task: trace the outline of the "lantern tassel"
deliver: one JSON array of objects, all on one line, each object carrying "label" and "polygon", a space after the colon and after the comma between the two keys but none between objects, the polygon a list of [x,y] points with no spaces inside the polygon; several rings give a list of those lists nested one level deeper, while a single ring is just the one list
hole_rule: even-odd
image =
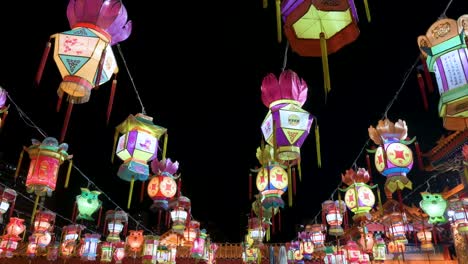
[{"label": "lantern tassel", "polygon": [[378,198],[379,210],[382,217],[384,213],[384,212],[382,203],[380,190],[381,189],[377,188],[377,194]]},{"label": "lantern tassel", "polygon": [[269,225],[266,231],[266,240],[267,242],[270,241],[271,233],[270,229],[271,229]]},{"label": "lantern tassel", "polygon": [[417,75],[418,83],[420,91],[421,96],[423,101],[424,110],[427,111],[428,111],[428,102],[426,94],[425,89],[424,81],[422,76],[419,72]]},{"label": "lantern tassel", "polygon": [[369,7],[368,2],[368,0],[364,0],[364,5],[367,19],[370,24],[371,21],[371,16]]},{"label": "lantern tassel", "polygon": [[65,183],[64,188],[68,188],[69,182],[70,177],[72,168],[73,166],[73,162],[70,158],[69,162],[68,171],[67,169],[66,179]]},{"label": "lantern tassel", "polygon": [[[276,207],[271,207],[271,215],[272,213],[271,221],[272,225],[271,223],[272,234],[275,234],[275,226],[276,228],[274,213],[274,208]],[[261,225],[263,225],[263,222],[262,218],[260,219]]]},{"label": "lantern tassel", "polygon": [[35,215],[37,210],[37,204],[38,206],[40,196],[36,194],[36,198],[34,204],[32,213],[31,218],[30,225],[32,226],[34,222]]},{"label": "lantern tassel", "polygon": [[42,55],[38,70],[35,77],[35,83],[38,87],[42,78],[42,77],[46,62],[47,62],[48,55],[50,51],[51,45],[51,41],[49,40],[46,44],[46,46]]},{"label": "lantern tassel", "polygon": [[419,144],[416,140],[415,144],[416,152],[417,153],[418,165],[420,169],[420,170],[424,170],[424,167],[422,157],[422,155]]},{"label": "lantern tassel", "polygon": [[164,138],[163,148],[162,159],[165,159],[166,157],[167,146],[168,140],[168,134],[166,131]]},{"label": "lantern tassel", "polygon": [[281,233],[281,211],[278,207],[278,229]]},{"label": "lantern tassel", "polygon": [[130,187],[129,194],[128,198],[127,209],[130,209],[132,198],[134,183],[134,176],[132,176],[130,183]]},{"label": "lantern tassel", "polygon": [[422,66],[423,66],[424,75],[427,86],[429,93],[433,93],[434,89],[434,88],[432,80],[431,75],[427,66],[426,59],[421,55],[420,57]]},{"label": "lantern tassel", "polygon": [[68,105],[66,114],[64,122],[61,133],[60,142],[63,142],[66,134],[67,129],[71,115],[71,114],[73,107],[73,102],[70,101]]},{"label": "lantern tassel", "polygon": [[20,154],[20,157],[19,157],[15,173],[14,177],[15,179],[16,180],[19,174],[19,173],[21,166],[24,154],[25,149],[23,146],[23,149]]},{"label": "lantern tassel", "polygon": [[319,128],[318,123],[315,128],[315,136],[316,144],[317,160],[317,164],[318,168],[320,168],[322,167],[321,160],[320,141],[320,139]]},{"label": "lantern tassel", "polygon": [[117,81],[114,76],[114,80],[112,82],[111,90],[109,100],[107,111],[106,119],[106,123],[109,124],[110,116],[112,111],[113,103],[115,95],[116,88],[117,82]]},{"label": "lantern tassel", "polygon": [[292,180],[293,194],[296,195],[296,172],[295,168],[292,168]]},{"label": "lantern tassel", "polygon": [[324,80],[324,84],[325,100],[326,102],[327,96],[331,89],[329,73],[328,57],[327,44],[325,37],[325,35],[322,31],[320,34],[320,43],[322,62]]},{"label": "lantern tassel", "polygon": [[13,200],[11,205],[10,206],[9,218],[11,218],[13,214],[15,205],[15,200]]},{"label": "lantern tassel", "polygon": [[116,129],[114,136],[113,153],[112,151],[111,159],[111,163],[115,162],[114,161],[115,153],[117,145],[118,138],[119,134],[119,131]]},{"label": "lantern tassel", "polygon": [[252,175],[253,174],[249,173],[249,177],[248,192],[249,192],[248,195],[250,201],[252,198]]},{"label": "lantern tassel", "polygon": [[140,198],[140,203],[143,202],[144,196],[145,185],[145,181],[142,181],[141,183]]},{"label": "lantern tassel", "polygon": [[8,110],[5,110],[3,113],[2,119],[0,121],[0,129],[3,128],[4,125],[7,117],[8,115]]},{"label": "lantern tassel", "polygon": [[74,224],[76,221],[76,213],[77,205],[75,200],[73,207],[71,219]]},{"label": "lantern tassel", "polygon": [[292,202],[293,197],[292,188],[292,179],[291,170],[291,166],[288,166],[288,203],[289,207],[292,207],[293,201]]},{"label": "lantern tassel", "polygon": [[302,181],[302,176],[301,163],[301,159],[300,157],[297,161],[298,174],[299,180],[300,181]]},{"label": "lantern tassel", "polygon": [[280,0],[275,0],[276,6],[276,14],[277,38],[278,43],[280,43],[282,42],[282,38],[281,19],[281,5]]}]

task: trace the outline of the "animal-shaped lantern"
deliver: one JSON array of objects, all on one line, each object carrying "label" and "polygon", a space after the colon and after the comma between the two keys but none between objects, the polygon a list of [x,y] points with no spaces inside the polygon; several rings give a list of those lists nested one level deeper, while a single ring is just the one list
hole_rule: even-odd
[{"label": "animal-shaped lantern", "polygon": [[434,72],[436,79],[440,96],[438,107],[439,116],[443,118],[443,126],[448,130],[455,130],[462,131],[468,128],[468,56],[466,46],[466,35],[468,32],[468,15],[464,14],[456,20],[448,18],[442,18],[438,20],[429,27],[426,34],[417,38],[418,45],[425,60],[425,65],[430,72]]},{"label": "animal-shaped lantern", "polygon": [[160,209],[167,210],[169,205],[168,201],[176,195],[177,189],[177,184],[175,180],[180,176],[175,174],[179,168],[179,164],[177,161],[173,162],[170,158],[160,160],[154,159],[151,163],[151,168],[155,176],[151,178],[148,184],[147,191],[150,198],[153,199],[152,209]]},{"label": "animal-shaped lantern", "polygon": [[357,14],[355,11],[354,1],[342,0],[327,1],[325,0],[305,0],[301,1],[291,0],[284,0],[281,4],[281,12],[284,22],[283,28],[292,50],[301,56],[312,57],[321,57],[323,68],[325,95],[331,90],[328,65],[328,55],[336,52],[356,40],[360,33],[357,23]]},{"label": "animal-shaped lantern", "polygon": [[436,193],[432,194],[428,192],[421,192],[422,199],[420,202],[420,206],[423,210],[429,217],[428,222],[431,224],[444,223],[447,221],[444,215],[446,209],[449,203],[443,197],[440,193]]},{"label": "animal-shaped lantern", "polygon": [[[128,38],[132,29],[132,22],[127,20],[127,12],[121,0],[70,0],[67,7],[67,16],[71,30],[51,35],[50,40],[55,39],[54,58],[56,64],[63,79],[57,91],[59,98],[57,109],[59,109],[63,96],[66,95],[69,103],[61,135],[61,142],[65,136],[73,105],[85,103],[89,101],[92,89],[109,81],[112,75],[119,72],[111,46],[116,44]],[[49,40],[43,55],[36,78],[36,83],[40,81],[51,45]],[[107,112],[107,119],[109,119],[115,92],[116,81],[114,79]]]},{"label": "animal-shaped lantern", "polygon": [[410,141],[406,141],[408,128],[405,121],[401,120],[401,119],[394,123],[387,119],[379,120],[377,127],[370,126],[368,129],[369,138],[378,146],[373,152],[375,153],[374,161],[376,168],[382,175],[386,177],[385,188],[386,192],[391,194],[398,190],[402,190],[406,188],[412,189],[412,183],[407,177],[407,175],[412,168],[413,164],[413,155],[412,151],[407,145],[411,144],[414,139]]},{"label": "animal-shaped lantern", "polygon": [[126,243],[128,246],[129,250],[136,254],[137,253],[139,253],[142,249],[143,243],[144,241],[143,230],[129,230],[129,234],[126,239]]},{"label": "animal-shaped lantern", "polygon": [[[129,115],[127,119],[116,127],[114,142],[115,153],[123,162],[119,169],[117,174],[119,178],[130,182],[130,189],[127,207],[130,208],[134,182],[135,180],[146,181],[149,176],[149,169],[148,162],[156,158],[158,150],[158,141],[161,136],[166,133],[167,129],[154,124],[152,117],[140,113],[136,115]],[[165,153],[165,144],[163,151]],[[122,134],[119,138],[119,134]]]},{"label": "animal-shaped lantern", "polygon": [[0,86],[0,113],[2,116],[0,119],[0,129],[2,128],[5,122],[6,118],[8,114],[9,105],[6,105],[6,101],[8,94],[8,92]]},{"label": "animal-shaped lantern", "polygon": [[77,220],[82,219],[92,221],[94,221],[92,214],[96,212],[99,209],[103,210],[102,209],[102,201],[99,200],[98,197],[101,192],[94,190],[92,191],[87,188],[81,188],[81,194],[77,196],[76,197],[76,202],[78,210],[78,214],[76,218]]},{"label": "animal-shaped lantern", "polygon": [[293,70],[286,70],[281,72],[278,80],[273,73],[270,73],[263,79],[261,87],[262,97],[262,101],[269,110],[261,126],[262,132],[266,142],[270,145],[274,147],[275,154],[274,159],[291,164],[299,163],[300,157],[300,149],[308,134],[313,121],[312,115],[301,108],[305,102],[307,98],[308,87],[304,80],[299,77]]}]

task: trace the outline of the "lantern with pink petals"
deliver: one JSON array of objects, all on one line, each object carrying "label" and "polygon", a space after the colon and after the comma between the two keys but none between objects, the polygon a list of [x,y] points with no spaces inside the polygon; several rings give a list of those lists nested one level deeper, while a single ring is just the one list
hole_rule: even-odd
[{"label": "lantern with pink petals", "polygon": [[2,117],[0,117],[0,129],[2,128],[5,122],[6,118],[8,114],[9,105],[6,105],[6,101],[8,93],[7,91],[0,86],[0,115],[1,113]]},{"label": "lantern with pink petals", "polygon": [[155,176],[153,176],[149,182],[147,187],[147,191],[149,196],[153,201],[152,209],[160,209],[167,210],[169,206],[168,201],[176,195],[177,189],[177,185],[175,180],[178,179],[179,176],[175,174],[179,168],[179,164],[177,161],[173,162],[170,158],[160,160],[154,159],[151,163],[151,168]]},{"label": "lantern with pink petals", "polygon": [[286,70],[281,72],[279,79],[272,73],[263,78],[261,89],[262,93],[262,100],[265,106],[270,109],[262,124],[261,128],[265,139],[267,143],[274,147],[277,155],[276,158],[282,161],[298,161],[300,158],[300,149],[308,134],[313,121],[312,115],[301,108],[305,102],[307,98],[308,87],[304,80],[299,77],[293,70]]}]

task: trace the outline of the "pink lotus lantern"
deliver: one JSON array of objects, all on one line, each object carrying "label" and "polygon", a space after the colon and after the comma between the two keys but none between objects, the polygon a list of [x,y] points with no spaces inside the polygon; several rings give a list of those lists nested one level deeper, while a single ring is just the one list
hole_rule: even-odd
[{"label": "pink lotus lantern", "polygon": [[272,73],[263,78],[261,89],[262,93],[262,100],[265,106],[270,109],[262,124],[261,128],[266,142],[272,146],[276,147],[275,152],[279,160],[297,162],[300,158],[300,149],[308,134],[313,121],[312,115],[301,108],[305,102],[307,98],[308,87],[304,80],[298,77],[294,71],[290,70],[286,70],[281,72],[279,79]]},{"label": "pink lotus lantern", "polygon": [[155,236],[148,235],[144,236],[144,246],[142,258],[142,263],[145,264],[156,264],[157,262],[157,251],[159,244],[159,236]]},{"label": "pink lotus lantern", "polygon": [[405,121],[399,119],[397,123],[393,123],[387,119],[379,120],[378,124],[375,128],[371,126],[368,129],[369,136],[377,146],[379,145],[375,151],[375,156],[374,160],[376,168],[381,174],[387,178],[385,185],[385,188],[388,192],[393,193],[398,190],[402,190],[406,188],[412,189],[412,182],[406,177],[413,165],[413,154],[411,150],[407,145],[411,144],[413,141],[406,141],[408,128]]},{"label": "pink lotus lantern", "polygon": [[171,212],[172,226],[172,230],[177,233],[182,234],[183,234],[186,224],[187,219],[189,215],[191,207],[191,204],[190,199],[184,196],[180,196],[175,198],[169,202],[169,207],[172,208]]},{"label": "pink lotus lantern", "polygon": [[200,232],[199,236],[195,239],[190,253],[191,253],[192,258],[199,259],[200,259],[203,257],[205,248],[205,243],[207,236],[205,228],[204,230],[203,228]]},{"label": "pink lotus lantern", "polygon": [[175,175],[179,167],[179,163],[177,161],[173,162],[170,158],[167,159],[162,159],[160,162],[158,159],[154,159],[151,163],[151,168],[155,176],[151,178],[148,184],[147,191],[150,198],[154,200],[152,207],[154,209],[160,209],[167,210],[169,206],[167,201],[174,197],[177,191],[177,187],[176,180],[179,176]]},{"label": "pink lotus lantern", "polygon": [[142,247],[144,241],[143,230],[131,230],[130,229],[129,234],[126,239],[126,243],[128,246],[130,251],[134,252],[135,254],[141,251]]},{"label": "pink lotus lantern", "polygon": [[121,210],[110,210],[106,212],[105,222],[107,223],[107,230],[109,233],[106,239],[106,241],[114,243],[114,242],[118,242],[121,241],[120,237],[120,233],[126,228],[128,221],[128,214]]},{"label": "pink lotus lantern", "polygon": [[0,248],[3,256],[3,253],[7,258],[11,258],[13,255],[13,251],[17,249],[18,243],[21,239],[20,234],[24,232],[25,228],[24,221],[24,219],[13,217],[11,217],[5,229],[7,234],[2,236],[2,239],[0,243]]},{"label": "pink lotus lantern", "polygon": [[0,223],[3,223],[3,214],[5,214],[10,208],[10,216],[12,211],[13,212],[17,194],[15,190],[9,188],[5,188],[2,190],[0,190]]},{"label": "pink lotus lantern", "polygon": [[329,231],[329,235],[337,236],[341,236],[344,232],[342,227],[341,227],[343,220],[343,215],[346,211],[346,205],[344,201],[340,200],[333,201],[331,200],[327,200],[322,203],[322,211],[325,215],[326,220],[327,222],[330,226]]}]

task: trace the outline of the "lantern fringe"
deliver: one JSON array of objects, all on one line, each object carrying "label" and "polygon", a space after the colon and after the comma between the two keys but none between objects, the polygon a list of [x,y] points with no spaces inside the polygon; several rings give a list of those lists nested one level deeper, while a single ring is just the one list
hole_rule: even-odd
[{"label": "lantern fringe", "polygon": [[16,180],[19,174],[19,173],[21,166],[24,155],[25,147],[23,147],[23,149],[20,154],[17,165],[16,170],[14,176],[15,180]]},{"label": "lantern fringe", "polygon": [[76,213],[77,205],[76,200],[73,205],[73,208],[71,218],[71,220],[74,224],[76,221]]},{"label": "lantern fringe", "polygon": [[262,0],[262,6],[264,9],[268,8],[268,0]]},{"label": "lantern fringe", "polygon": [[69,182],[70,177],[72,168],[73,166],[73,162],[70,158],[69,163],[69,165],[67,171],[66,178],[64,186],[64,188],[68,188]]},{"label": "lantern fringe", "polygon": [[42,77],[46,62],[47,62],[48,55],[50,51],[51,47],[51,41],[49,38],[49,40],[46,44],[46,46],[42,55],[38,70],[35,77],[35,83],[38,87],[42,78]]},{"label": "lantern fringe", "polygon": [[320,34],[320,44],[321,50],[322,64],[323,70],[324,82],[325,102],[327,98],[327,95],[330,91],[331,89],[329,73],[328,57],[327,44],[325,37],[325,35],[322,31]]},{"label": "lantern fringe", "polygon": [[364,0],[364,5],[367,19],[369,23],[371,22],[371,18],[370,9],[368,4],[368,0]]},{"label": "lantern fringe", "polygon": [[115,162],[114,161],[116,148],[117,147],[117,143],[119,134],[119,132],[116,128],[114,136],[113,151],[111,157],[111,163]]},{"label": "lantern fringe", "polygon": [[275,0],[276,5],[276,14],[277,38],[278,43],[280,43],[282,42],[282,38],[281,17],[281,1],[279,0]]},{"label": "lantern fringe", "polygon": [[431,75],[427,66],[427,64],[425,59],[421,54],[420,58],[423,69],[424,75],[429,93],[433,93],[434,89],[433,83],[432,80]]},{"label": "lantern fringe", "polygon": [[316,147],[317,157],[317,164],[318,168],[320,168],[322,167],[321,158],[320,138],[319,127],[318,123],[316,123],[315,132]]},{"label": "lantern fringe", "polygon": [[298,174],[299,180],[300,181],[302,181],[302,176],[301,163],[301,159],[300,157],[297,161]]},{"label": "lantern fringe", "polygon": [[[272,218],[271,216],[271,221],[272,225],[271,223],[272,234],[275,234],[275,230],[276,226],[275,221],[275,216],[274,211],[275,207],[271,207],[271,212]],[[264,218],[260,218],[261,225],[263,225],[263,221],[262,219]]]},{"label": "lantern fringe", "polygon": [[162,154],[162,159],[165,159],[166,157],[167,146],[168,140],[168,133],[166,132],[164,136],[164,140]]},{"label": "lantern fringe", "polygon": [[134,183],[135,180],[133,175],[130,182],[130,186],[128,198],[127,209],[130,209],[132,198]]},{"label": "lantern fringe", "polygon": [[420,169],[420,170],[424,170],[424,167],[422,157],[422,153],[420,149],[419,143],[416,140],[415,145],[417,155],[418,165]]},{"label": "lantern fringe", "polygon": [[10,206],[9,218],[11,218],[13,214],[15,206],[15,200],[13,200],[11,205]]},{"label": "lantern fringe", "polygon": [[102,211],[103,206],[102,208],[102,203],[99,210],[97,225],[96,226],[97,230],[98,229],[100,225],[101,221]]},{"label": "lantern fringe", "polygon": [[56,112],[60,112],[60,109],[62,104],[63,98],[63,94],[62,94],[58,96],[56,108]]},{"label": "lantern fringe", "polygon": [[110,116],[112,111],[114,98],[115,96],[116,87],[117,83],[116,77],[114,77],[114,81],[113,79],[111,89],[109,100],[106,117],[106,123],[109,124]]},{"label": "lantern fringe", "polygon": [[377,194],[378,198],[379,210],[382,217],[384,214],[382,202],[380,189],[378,187],[377,189]]},{"label": "lantern fringe", "polygon": [[67,129],[71,115],[71,114],[73,107],[73,103],[74,102],[70,101],[69,102],[66,113],[65,117],[64,122],[61,133],[60,142],[63,142],[66,134]]},{"label": "lantern fringe", "polygon": [[427,111],[428,111],[428,103],[427,96],[425,90],[425,86],[423,78],[421,74],[419,73],[418,72],[417,76],[420,93],[423,101],[424,110]]},{"label": "lantern fringe", "polygon": [[278,229],[281,233],[281,211],[278,207]]},{"label": "lantern fringe", "polygon": [[292,207],[293,203],[292,186],[292,179],[291,170],[291,166],[288,166],[288,197],[288,203],[289,207]]}]

